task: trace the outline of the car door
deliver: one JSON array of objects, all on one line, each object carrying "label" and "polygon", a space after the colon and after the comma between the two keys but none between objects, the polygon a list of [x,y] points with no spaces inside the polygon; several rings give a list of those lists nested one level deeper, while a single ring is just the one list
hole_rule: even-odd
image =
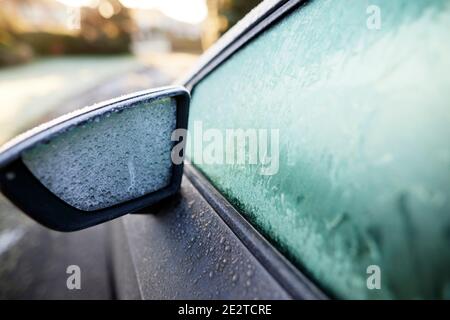
[{"label": "car door", "polygon": [[[148,215],[130,215],[111,223],[112,258],[117,297],[122,298],[164,299],[197,298],[266,299],[374,298],[448,298],[450,256],[448,251],[449,201],[448,149],[449,123],[448,101],[449,75],[448,51],[449,7],[446,1],[415,2],[406,0],[348,1],[266,1],[243,20],[206,53],[195,70],[182,81],[192,94],[189,121],[190,147],[180,194],[148,210]],[[220,162],[220,156],[205,161],[205,148],[195,148],[196,143],[217,147],[217,136],[225,137],[228,129],[242,130],[246,142],[256,132],[256,141],[268,142],[264,154],[258,154],[255,162]],[[205,139],[203,132],[216,132]]]}]

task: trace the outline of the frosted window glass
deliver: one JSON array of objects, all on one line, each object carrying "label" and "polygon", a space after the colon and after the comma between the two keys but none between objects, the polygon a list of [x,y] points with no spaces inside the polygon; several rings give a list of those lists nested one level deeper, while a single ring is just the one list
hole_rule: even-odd
[{"label": "frosted window glass", "polygon": [[171,135],[176,125],[176,101],[171,97],[150,102],[139,103],[120,112],[112,112],[96,118],[84,125],[75,127],[59,135],[46,144],[41,144],[26,152],[22,156],[24,163],[30,170],[48,189],[65,202],[80,210],[91,211],[106,208],[140,197],[169,185],[172,174],[172,164],[170,154],[172,146]]},{"label": "frosted window glass", "polygon": [[[359,298],[450,298],[450,41],[450,1],[376,0],[372,1],[350,0],[314,0],[294,12],[240,50],[198,84],[194,89],[190,112],[190,128],[201,119],[204,129],[251,128],[280,129],[280,162],[278,174],[271,176],[260,175],[258,166],[226,165],[198,163],[193,151],[188,149],[188,156],[241,212],[286,255],[327,290],[338,297]],[[381,267],[382,290],[369,290],[366,284],[370,264]],[[372,3],[381,9],[381,26],[379,30],[369,29],[367,9]]]}]

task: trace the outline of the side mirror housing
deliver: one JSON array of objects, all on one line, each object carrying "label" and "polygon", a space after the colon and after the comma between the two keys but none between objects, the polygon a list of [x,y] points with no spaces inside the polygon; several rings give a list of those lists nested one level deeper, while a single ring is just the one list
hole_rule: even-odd
[{"label": "side mirror housing", "polygon": [[63,231],[73,231],[92,226],[147,207],[177,192],[180,186],[183,169],[182,161],[172,161],[172,150],[174,145],[185,141],[173,141],[172,136],[175,129],[187,129],[188,110],[190,97],[188,91],[182,87],[167,87],[158,89],[140,92],[122,97],[79,110],[38,127],[22,135],[8,143],[0,149],[0,189],[15,205],[38,222],[52,229]]}]

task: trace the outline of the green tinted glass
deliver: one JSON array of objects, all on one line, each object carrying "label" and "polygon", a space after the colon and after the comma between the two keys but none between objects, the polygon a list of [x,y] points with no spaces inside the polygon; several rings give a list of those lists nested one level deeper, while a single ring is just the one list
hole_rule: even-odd
[{"label": "green tinted glass", "polygon": [[[216,69],[194,88],[190,112],[190,134],[196,149],[187,151],[191,160],[242,213],[287,256],[332,294],[347,298],[450,298],[450,1],[372,0],[315,0],[300,8],[259,36]],[[226,129],[249,129],[246,140],[267,138],[267,155],[259,153],[255,164],[247,154],[243,162],[203,161],[212,143],[225,145]],[[376,290],[378,273],[377,266],[381,274],[381,290]],[[268,174],[261,174],[264,167],[274,169]],[[248,143],[237,148],[252,151]],[[210,136],[197,133],[199,127]],[[275,161],[278,151],[279,163]]]}]

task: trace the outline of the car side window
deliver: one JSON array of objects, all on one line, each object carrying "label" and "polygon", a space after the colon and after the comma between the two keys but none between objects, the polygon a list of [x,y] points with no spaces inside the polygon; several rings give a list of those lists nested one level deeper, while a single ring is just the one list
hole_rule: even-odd
[{"label": "car side window", "polygon": [[[450,252],[448,248],[450,233],[450,173],[449,122],[450,76],[449,53],[450,7],[448,1],[412,1],[408,0],[340,1],[314,0],[295,10],[239,50],[198,83],[193,90],[189,121],[190,145],[187,151],[188,157],[211,181],[233,205],[289,258],[332,294],[346,298],[450,298]],[[369,285],[372,269],[380,272],[380,288]]]}]

